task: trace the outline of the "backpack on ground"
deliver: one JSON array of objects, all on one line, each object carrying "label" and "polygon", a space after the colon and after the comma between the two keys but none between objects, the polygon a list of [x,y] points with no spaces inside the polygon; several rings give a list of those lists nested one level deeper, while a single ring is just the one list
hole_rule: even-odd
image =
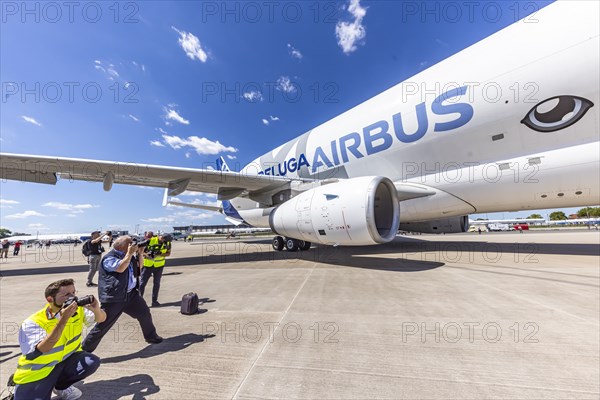
[{"label": "backpack on ground", "polygon": [[191,292],[187,294],[183,295],[181,303],[181,308],[180,312],[185,315],[192,315],[197,313],[198,311],[199,299],[196,293]]},{"label": "backpack on ground", "polygon": [[87,257],[90,256],[91,252],[91,245],[90,240],[87,240],[83,243],[82,248],[82,254]]}]

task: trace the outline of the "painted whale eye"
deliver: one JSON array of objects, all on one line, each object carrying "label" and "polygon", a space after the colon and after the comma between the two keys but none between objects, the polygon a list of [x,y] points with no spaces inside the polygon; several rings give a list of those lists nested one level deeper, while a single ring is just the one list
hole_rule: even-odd
[{"label": "painted whale eye", "polygon": [[563,129],[572,125],[579,121],[594,104],[589,100],[579,97],[566,95],[549,98],[543,101],[532,108],[520,122],[532,129],[541,132],[553,132]]}]

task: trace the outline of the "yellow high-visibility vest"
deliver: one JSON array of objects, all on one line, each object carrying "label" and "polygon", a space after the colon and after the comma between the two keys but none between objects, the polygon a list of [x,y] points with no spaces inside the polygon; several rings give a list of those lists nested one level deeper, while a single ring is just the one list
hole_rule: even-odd
[{"label": "yellow high-visibility vest", "polygon": [[[26,355],[21,355],[18,361],[18,366],[13,379],[16,384],[23,384],[38,381],[48,376],[57,364],[68,358],[71,354],[81,350],[81,339],[85,318],[84,307],[79,307],[77,313],[69,319],[63,330],[62,334],[60,338],[51,350],[31,360],[27,360]],[[59,321],[57,318],[48,319],[47,312],[48,305],[28,318],[44,329],[49,336]]]},{"label": "yellow high-visibility vest", "polygon": [[166,254],[169,248],[166,243],[160,245],[158,237],[155,236],[150,239],[150,241],[148,245],[149,249],[155,249],[155,255],[154,259],[144,258],[144,262],[143,267],[163,267],[165,264],[165,257],[158,254]]}]

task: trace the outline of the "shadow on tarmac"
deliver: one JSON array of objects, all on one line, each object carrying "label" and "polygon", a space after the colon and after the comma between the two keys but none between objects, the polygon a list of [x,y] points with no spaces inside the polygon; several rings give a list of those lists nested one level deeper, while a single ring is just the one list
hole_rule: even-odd
[{"label": "shadow on tarmac", "polygon": [[130,354],[112,357],[104,358],[101,359],[102,364],[118,363],[121,362],[141,358],[148,358],[170,352],[180,351],[196,343],[200,343],[210,338],[215,337],[215,335],[201,335],[193,333],[187,333],[181,335],[168,338],[165,338],[162,343],[149,345],[142,349],[134,353]]},{"label": "shadow on tarmac", "polygon": [[150,395],[160,392],[160,387],[155,384],[152,377],[146,374],[136,374],[138,375],[125,376],[117,379],[97,381],[83,384],[82,386],[76,385],[79,386],[83,393],[82,399],[104,399],[109,400],[125,398],[130,398],[136,400],[146,399]]},{"label": "shadow on tarmac", "polygon": [[[172,259],[168,266],[174,267],[213,264],[230,264],[230,268],[240,268],[235,264],[240,263],[270,262],[275,263],[279,266],[283,263],[295,264],[300,260],[338,266],[400,272],[413,272],[429,270],[443,266],[443,262],[412,260],[404,258],[402,252],[394,249],[390,249],[389,245],[352,247],[313,246],[310,250],[293,252],[283,251],[276,252],[270,248],[266,251],[258,244],[270,244],[270,241],[253,242],[219,243],[210,243],[200,247],[198,256]],[[397,257],[389,257],[394,252],[398,253]],[[386,257],[378,257],[379,254],[386,254]],[[253,268],[252,264],[243,268]],[[256,268],[265,268],[264,264]]]},{"label": "shadow on tarmac", "polygon": [[[273,262],[279,266],[283,262],[293,265],[300,260],[336,266],[398,272],[415,272],[431,270],[443,266],[447,262],[469,262],[471,256],[478,253],[483,254],[486,259],[497,259],[504,255],[514,259],[518,256],[521,260],[534,259],[537,254],[600,256],[600,248],[597,244],[575,243],[501,243],[486,241],[467,242],[453,241],[442,241],[426,240],[410,237],[400,236],[390,243],[376,246],[346,247],[337,247],[314,245],[310,250],[294,252],[266,250],[260,245],[271,244],[270,240],[246,242],[211,243],[197,244],[198,252],[196,256],[170,259],[166,267],[198,266],[226,264],[230,268],[239,268],[238,263]],[[88,270],[88,265],[81,265],[30,267],[0,271],[0,276],[5,277],[44,274],[74,273]],[[243,268],[265,268],[270,266],[262,264],[257,266],[251,265]],[[163,275],[176,275],[182,272],[168,272]],[[385,257],[378,256],[385,253]]]},{"label": "shadow on tarmac", "polygon": [[16,352],[13,355],[13,351],[4,351],[0,352],[0,357],[3,357],[8,356],[10,357],[0,359],[0,364],[4,363],[5,362],[18,357],[21,355],[20,346],[18,345],[0,345],[0,349],[10,348],[14,348]]}]

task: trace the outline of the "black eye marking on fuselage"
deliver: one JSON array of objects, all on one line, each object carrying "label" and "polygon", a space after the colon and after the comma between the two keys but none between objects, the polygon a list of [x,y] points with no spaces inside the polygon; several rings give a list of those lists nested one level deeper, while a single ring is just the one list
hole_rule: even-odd
[{"label": "black eye marking on fuselage", "polygon": [[[568,127],[579,121],[594,104],[589,100],[581,97],[568,95],[562,95],[549,98],[539,103],[532,108],[520,122],[532,129],[541,132],[554,132]],[[551,109],[542,113],[540,108],[552,102],[557,102]]]}]

